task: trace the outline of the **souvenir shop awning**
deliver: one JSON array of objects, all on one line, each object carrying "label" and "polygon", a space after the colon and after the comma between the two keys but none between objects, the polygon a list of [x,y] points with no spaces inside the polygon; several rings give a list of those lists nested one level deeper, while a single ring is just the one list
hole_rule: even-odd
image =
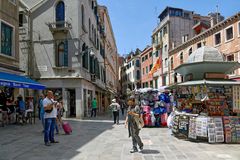
[{"label": "souvenir shop awning", "polygon": [[223,80],[197,80],[195,81],[189,81],[177,84],[177,86],[186,86],[201,85],[205,85],[203,84],[210,85],[240,85],[240,82],[239,81]]},{"label": "souvenir shop awning", "polygon": [[6,73],[2,72],[0,72],[0,86],[4,86],[14,88],[25,88],[32,89],[41,90],[45,89],[45,86],[31,79],[26,77],[13,74]]}]

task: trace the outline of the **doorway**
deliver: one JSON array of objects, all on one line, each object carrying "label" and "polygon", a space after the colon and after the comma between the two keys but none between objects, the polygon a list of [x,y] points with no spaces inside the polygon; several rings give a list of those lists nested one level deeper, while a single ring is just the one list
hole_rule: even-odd
[{"label": "doorway", "polygon": [[76,117],[76,102],[75,89],[70,89],[68,90],[69,94],[69,98],[70,112],[70,117]]}]

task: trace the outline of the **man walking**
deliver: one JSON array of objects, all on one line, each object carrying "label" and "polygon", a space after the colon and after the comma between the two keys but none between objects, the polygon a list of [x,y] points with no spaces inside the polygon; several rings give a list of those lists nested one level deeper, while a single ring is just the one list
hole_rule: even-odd
[{"label": "man walking", "polygon": [[44,126],[44,141],[46,146],[50,146],[50,143],[60,143],[57,141],[55,141],[54,136],[54,132],[56,120],[56,116],[57,108],[55,107],[56,103],[57,102],[53,100],[53,93],[52,91],[48,91],[47,93],[47,97],[43,100],[44,111],[45,111],[44,117],[45,121]]},{"label": "man walking", "polygon": [[97,103],[97,101],[95,97],[92,101],[92,105],[90,106],[92,106],[91,117],[93,116],[96,117]]},{"label": "man walking", "polygon": [[119,124],[119,116],[120,106],[116,101],[116,99],[113,99],[111,104],[110,105],[110,109],[112,110],[114,118],[114,124],[117,124],[115,123]]}]

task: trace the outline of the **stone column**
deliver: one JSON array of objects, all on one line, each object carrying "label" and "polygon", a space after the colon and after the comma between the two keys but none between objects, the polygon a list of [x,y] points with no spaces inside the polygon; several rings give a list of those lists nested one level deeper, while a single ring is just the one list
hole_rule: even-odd
[{"label": "stone column", "polygon": [[83,96],[82,92],[82,88],[78,87],[80,88],[76,88],[75,92],[76,94],[76,98],[75,96],[76,100],[76,118],[80,119],[84,117],[84,110],[83,106],[82,102],[83,104],[82,96]]}]

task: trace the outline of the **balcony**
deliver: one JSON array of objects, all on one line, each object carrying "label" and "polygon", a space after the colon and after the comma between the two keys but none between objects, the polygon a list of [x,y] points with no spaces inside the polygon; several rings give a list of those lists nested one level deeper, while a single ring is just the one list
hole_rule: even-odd
[{"label": "balcony", "polygon": [[163,43],[161,39],[160,41],[154,43],[154,48],[155,46],[156,50],[158,50],[163,47]]},{"label": "balcony", "polygon": [[57,21],[59,22],[46,23],[46,24],[49,28],[50,31],[54,33],[55,32],[68,32],[71,28],[72,30],[72,26],[69,22],[65,21]]}]

